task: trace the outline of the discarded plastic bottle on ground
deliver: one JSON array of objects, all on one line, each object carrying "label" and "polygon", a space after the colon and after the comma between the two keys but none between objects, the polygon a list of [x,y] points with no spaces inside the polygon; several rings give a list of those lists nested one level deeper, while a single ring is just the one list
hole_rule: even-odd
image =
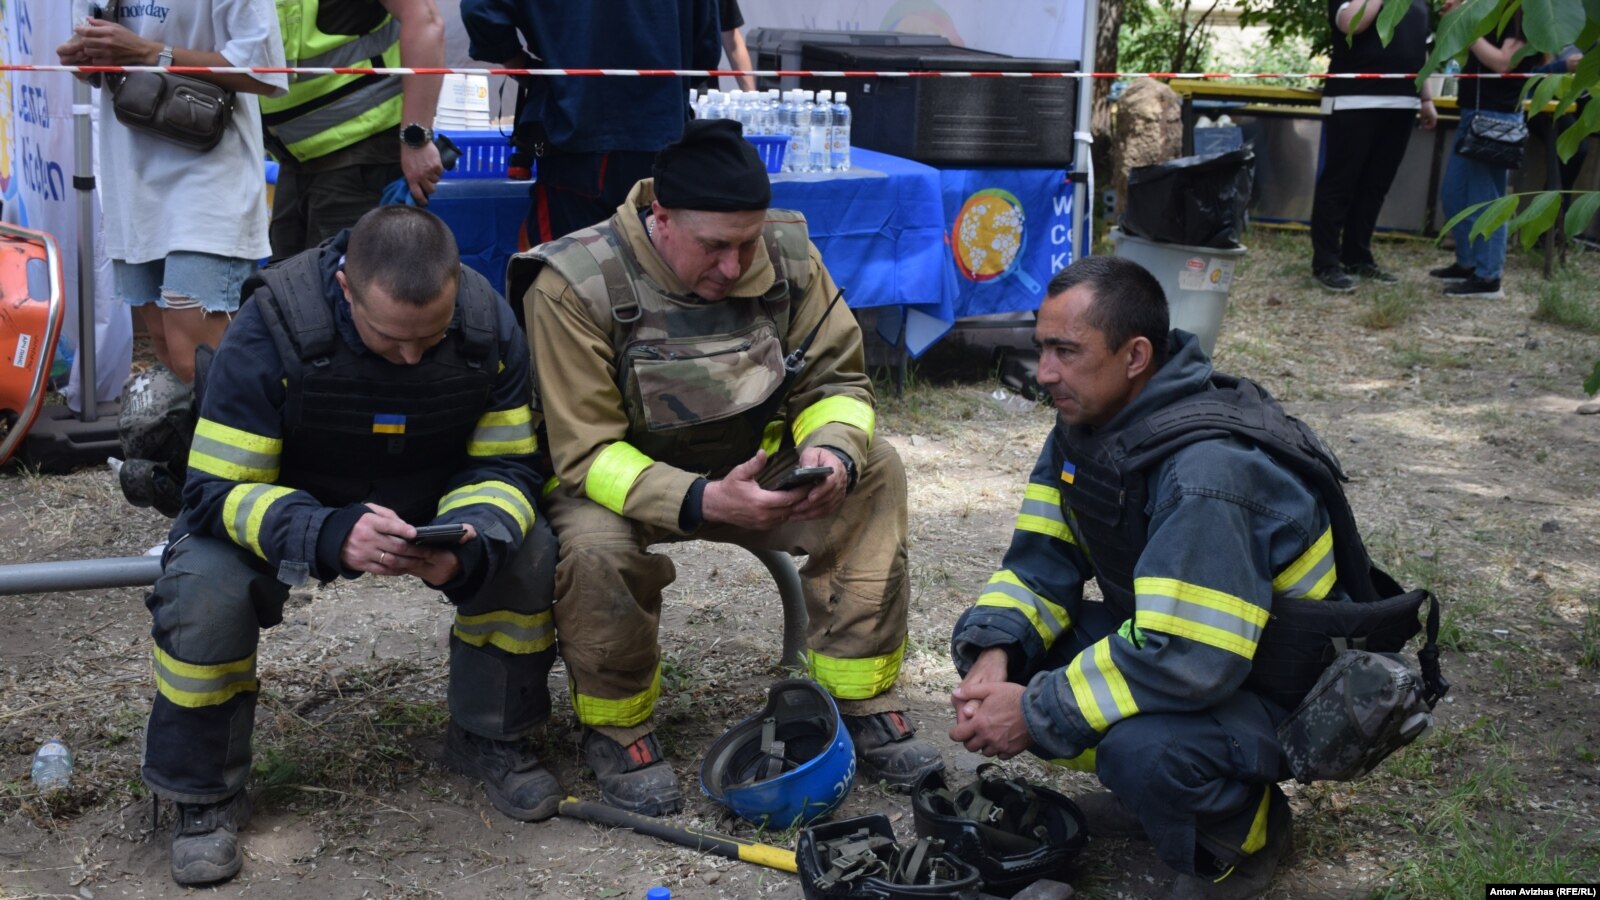
[{"label": "discarded plastic bottle on ground", "polygon": [[67,789],[70,783],[74,759],[72,752],[66,743],[60,739],[52,738],[44,742],[37,751],[33,760],[31,773],[32,783],[43,793]]}]

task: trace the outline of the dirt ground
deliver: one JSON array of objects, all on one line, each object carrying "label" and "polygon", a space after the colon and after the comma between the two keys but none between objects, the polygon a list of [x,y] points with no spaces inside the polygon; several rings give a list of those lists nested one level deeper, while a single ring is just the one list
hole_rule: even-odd
[{"label": "dirt ground", "polygon": [[[1432,734],[1356,784],[1289,785],[1298,844],[1273,897],[1419,896],[1407,865],[1465,853],[1439,816],[1454,810],[1551,853],[1585,853],[1600,832],[1600,470],[1600,418],[1574,415],[1582,379],[1600,354],[1595,335],[1531,318],[1542,288],[1531,256],[1512,260],[1506,301],[1445,300],[1422,272],[1447,258],[1426,244],[1385,244],[1382,257],[1404,276],[1402,285],[1334,297],[1313,289],[1304,236],[1256,232],[1236,281],[1216,356],[1220,368],[1260,379],[1336,448],[1353,480],[1349,494],[1376,558],[1407,582],[1431,586],[1446,603],[1444,672],[1455,683]],[[245,871],[217,895],[266,898],[463,897],[637,898],[659,883],[688,898],[800,897],[796,877],[569,820],[519,825],[494,812],[477,786],[438,767],[449,613],[421,584],[365,579],[294,592],[282,625],[263,635],[254,782],[258,813],[243,837]],[[179,896],[166,871],[167,808],[157,828],[137,770],[151,684],[144,592],[130,589],[0,598],[0,900]],[[898,449],[908,468],[914,588],[910,644],[901,683],[915,719],[961,777],[982,760],[943,739],[956,675],[947,657],[949,628],[985,582],[1006,546],[1026,476],[1052,414],[1000,394],[984,353],[960,354],[952,341],[915,371],[905,398],[884,398],[878,434]],[[663,736],[690,796],[680,823],[756,837],[697,791],[699,756],[724,727],[755,709],[780,670],[778,597],[763,568],[739,548],[689,544],[672,550],[680,575],[666,602]],[[125,504],[106,470],[42,477],[10,467],[0,473],[0,563],[138,555],[163,539],[167,520]],[[1082,897],[1158,897],[1168,875],[1139,844],[1091,842],[1073,880]],[[590,798],[560,667],[551,681],[558,711],[539,743],[564,786]],[[79,755],[71,791],[41,798],[28,780],[29,757],[43,739],[60,735]],[[902,837],[912,833],[907,798],[859,784],[840,814],[887,813]],[[1018,758],[1008,770],[1073,794],[1093,780]],[[1591,254],[1560,289],[1593,293],[1600,262]],[[1586,856],[1588,881],[1600,880],[1600,860]],[[760,836],[792,848],[794,833]]]}]

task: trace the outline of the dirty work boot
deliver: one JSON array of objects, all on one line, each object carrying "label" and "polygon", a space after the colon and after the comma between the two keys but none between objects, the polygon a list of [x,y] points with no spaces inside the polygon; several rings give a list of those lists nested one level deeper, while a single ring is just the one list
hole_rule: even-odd
[{"label": "dirty work boot", "polygon": [[908,792],[921,777],[929,772],[943,769],[944,763],[937,749],[927,741],[915,737],[915,729],[900,711],[892,711],[861,716],[842,716],[855,748],[860,778],[869,782],[883,781],[900,792]]},{"label": "dirty work boot", "polygon": [[523,740],[496,740],[469,733],[452,720],[448,726],[442,762],[451,771],[482,781],[491,804],[508,817],[521,821],[535,821],[548,818],[556,814],[562,795],[560,785]]},{"label": "dirty work boot", "polygon": [[683,801],[677,775],[666,761],[659,743],[652,731],[625,747],[596,730],[585,729],[583,748],[585,763],[595,772],[603,801],[609,805],[628,811],[654,817],[676,814],[682,810]]},{"label": "dirty work boot", "polygon": [[1273,785],[1268,818],[1268,831],[1264,847],[1218,874],[1181,874],[1173,883],[1167,900],[1248,900],[1262,896],[1266,891],[1279,865],[1293,849],[1292,816],[1285,796]]},{"label": "dirty work boot", "polygon": [[238,844],[237,832],[246,826],[253,812],[252,804],[247,792],[241,789],[232,798],[212,804],[176,804],[176,817],[170,848],[171,873],[175,882],[182,885],[201,885],[225,881],[234,877],[241,869],[242,859]]},{"label": "dirty work boot", "polygon": [[1147,840],[1148,836],[1139,819],[1116,795],[1108,791],[1099,791],[1076,796],[1072,799],[1084,814],[1090,836],[1095,838]]}]

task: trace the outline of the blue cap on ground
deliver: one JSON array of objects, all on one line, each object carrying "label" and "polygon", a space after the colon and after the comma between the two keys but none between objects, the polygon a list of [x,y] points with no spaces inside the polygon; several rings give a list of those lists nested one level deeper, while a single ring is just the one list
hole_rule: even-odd
[{"label": "blue cap on ground", "polygon": [[670,889],[664,886],[656,886],[649,889],[646,896],[646,900],[671,900],[671,893]]}]

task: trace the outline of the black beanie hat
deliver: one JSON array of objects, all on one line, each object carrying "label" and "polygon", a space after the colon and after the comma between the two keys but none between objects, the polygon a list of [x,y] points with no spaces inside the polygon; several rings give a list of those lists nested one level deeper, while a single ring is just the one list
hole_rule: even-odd
[{"label": "black beanie hat", "polygon": [[742,135],[742,126],[732,119],[689,120],[680,139],[658,151],[653,167],[654,185],[656,200],[665,208],[724,212],[766,210],[771,204],[771,186],[765,166],[756,150]]}]

